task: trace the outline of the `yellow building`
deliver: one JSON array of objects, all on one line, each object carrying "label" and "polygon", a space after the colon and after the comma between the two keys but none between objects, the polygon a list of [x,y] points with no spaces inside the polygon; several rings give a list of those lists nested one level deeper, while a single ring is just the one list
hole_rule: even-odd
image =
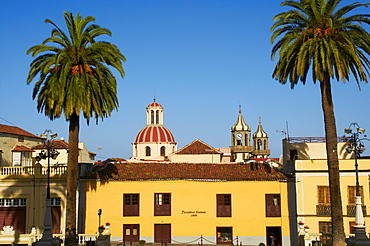
[{"label": "yellow building", "polygon": [[[80,210],[85,211],[85,233],[96,233],[99,224],[111,223],[109,229],[113,241],[137,242],[144,239],[148,242],[191,243],[220,244],[242,243],[242,245],[257,245],[262,242],[266,244],[272,239],[279,245],[290,245],[289,219],[287,185],[287,176],[272,166],[261,163],[228,164],[200,163],[144,162],[125,162],[101,163],[97,172],[86,175],[82,180],[84,191],[79,194],[85,194],[84,200],[85,204],[80,203]],[[101,217],[97,215],[100,208],[102,212]]]},{"label": "yellow building", "polygon": [[[292,221],[296,220],[296,223],[292,223],[292,237],[298,234],[297,227],[297,223],[302,222],[304,226],[309,227],[309,234],[313,240],[321,240],[324,245],[330,241],[331,227],[331,219],[330,198],[326,155],[325,138],[288,138],[283,140],[284,169],[295,174],[295,179],[290,188],[292,194],[290,198],[292,210],[291,215],[296,214],[296,218],[292,218]],[[355,224],[355,186],[356,182],[355,169],[355,161],[352,154],[350,154],[345,150],[348,146],[347,139],[339,139],[338,148],[341,190],[343,214],[345,234],[353,234],[353,227]],[[369,197],[370,191],[369,192],[370,159],[358,159],[359,179],[365,221],[365,225],[370,225],[369,211],[367,207],[370,203]],[[366,233],[370,232],[367,227]]]},{"label": "yellow building", "polygon": [[[21,234],[30,233],[33,227],[36,233],[42,233],[44,225],[45,205],[47,181],[47,168],[38,164],[27,167],[0,167],[0,216],[1,226],[0,231],[5,226],[12,226],[14,230]],[[59,234],[64,231],[65,209],[66,166],[61,166],[50,169],[51,207],[53,223],[53,233]]]}]

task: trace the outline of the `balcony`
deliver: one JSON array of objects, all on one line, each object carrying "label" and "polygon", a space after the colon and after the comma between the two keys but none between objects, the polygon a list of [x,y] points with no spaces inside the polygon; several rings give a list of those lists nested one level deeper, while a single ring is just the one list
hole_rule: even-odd
[{"label": "balcony", "polygon": [[253,150],[253,154],[256,155],[270,155],[270,150]]},{"label": "balcony", "polygon": [[[356,205],[347,205],[347,216],[350,217],[355,217],[356,211]],[[363,216],[367,216],[366,207],[365,205],[362,206]]]},{"label": "balcony", "polygon": [[[47,175],[47,167],[45,166],[32,166],[34,167],[26,166],[17,166],[15,167],[0,167],[0,176],[4,176],[25,175]],[[50,175],[61,175],[66,174],[67,170],[67,166],[59,166],[53,167],[55,166],[51,167],[50,168]]]},{"label": "balcony", "polygon": [[253,152],[253,146],[243,146],[239,145],[237,146],[232,146],[231,149],[232,152]]},{"label": "balcony", "polygon": [[330,205],[316,205],[316,216],[323,217],[330,217],[331,215],[331,209]]}]

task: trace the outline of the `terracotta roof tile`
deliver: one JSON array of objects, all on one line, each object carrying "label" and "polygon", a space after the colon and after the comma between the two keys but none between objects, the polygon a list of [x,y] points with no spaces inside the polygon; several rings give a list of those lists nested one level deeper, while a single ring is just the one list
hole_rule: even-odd
[{"label": "terracotta roof tile", "polygon": [[29,152],[33,152],[35,151],[27,147],[21,145],[17,145],[11,150],[14,152],[20,152],[25,151]]},{"label": "terracotta roof tile", "polygon": [[39,136],[35,135],[24,130],[18,127],[5,125],[1,124],[0,125],[0,132],[2,133],[6,133],[11,134],[24,136],[36,138],[40,138]]},{"label": "terracotta roof tile", "polygon": [[203,163],[196,164],[182,163],[167,163],[149,162],[143,163],[122,162],[118,163],[108,163],[97,172],[91,176],[91,173],[83,178],[88,179],[95,179],[116,181],[123,180],[210,180],[208,181],[216,180],[241,181],[262,180],[260,181],[286,180],[288,177],[278,169],[269,166],[265,164],[252,163],[250,164],[225,164]]},{"label": "terracotta roof tile", "polygon": [[[68,142],[66,142],[63,140],[51,140],[50,142],[52,147],[55,149],[68,149],[69,145],[68,146]],[[42,149],[46,149],[45,144],[43,143],[41,144],[39,144],[33,147],[33,149],[37,149],[38,150]]]},{"label": "terracotta roof tile", "polygon": [[177,154],[218,154],[222,154],[224,153],[220,151],[215,148],[212,147],[201,140],[199,139],[197,139],[185,146],[179,150],[174,153]]}]

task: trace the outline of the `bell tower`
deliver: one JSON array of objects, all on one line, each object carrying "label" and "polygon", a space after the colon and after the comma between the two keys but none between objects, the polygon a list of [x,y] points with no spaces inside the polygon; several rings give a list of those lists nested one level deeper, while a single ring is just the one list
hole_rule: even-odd
[{"label": "bell tower", "polygon": [[255,158],[268,158],[270,154],[270,150],[268,148],[268,134],[263,130],[261,122],[261,118],[260,117],[258,127],[256,131],[253,135],[253,145],[254,149],[253,153]]},{"label": "bell tower", "polygon": [[239,107],[239,114],[236,122],[231,128],[231,151],[233,159],[233,161],[238,162],[243,162],[250,157],[253,151],[253,146],[250,145],[251,136],[250,127],[246,124],[242,115],[242,112],[240,104]]}]

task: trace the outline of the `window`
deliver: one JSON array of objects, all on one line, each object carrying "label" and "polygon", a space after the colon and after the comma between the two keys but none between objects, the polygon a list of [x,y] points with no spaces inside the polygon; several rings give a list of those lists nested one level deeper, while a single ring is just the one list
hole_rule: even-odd
[{"label": "window", "polygon": [[159,124],[159,110],[156,110],[156,124]]},{"label": "window", "polygon": [[161,156],[165,156],[165,146],[162,146],[160,149],[160,154]]},{"label": "window", "polygon": [[266,211],[266,217],[281,217],[281,211],[280,198],[280,194],[267,194],[265,195]]},{"label": "window", "polygon": [[291,161],[299,159],[298,158],[298,150],[296,149],[292,149],[288,150],[290,151],[290,159]]},{"label": "window", "polygon": [[13,166],[32,166],[32,153],[28,151],[14,151],[13,154]]},{"label": "window", "polygon": [[13,198],[15,199],[7,198],[2,198],[4,199],[0,199],[0,220],[3,226],[13,226],[14,230],[20,232],[18,233],[24,234],[26,231],[26,222],[27,214],[26,199],[24,198]]},{"label": "window", "polygon": [[330,205],[330,193],[329,186],[318,186],[318,204],[321,205]]},{"label": "window", "polygon": [[332,226],[331,222],[322,221],[320,222],[319,223],[319,233],[321,233],[320,239],[323,246],[324,245],[331,245],[332,239]]},{"label": "window", "polygon": [[[348,186],[348,205],[356,205],[356,186]],[[363,188],[361,185],[360,187],[359,187],[362,204],[362,205],[364,204],[363,201],[364,201]]]},{"label": "window", "polygon": [[21,152],[13,152],[13,166],[21,166]]},{"label": "window", "polygon": [[61,204],[61,198],[51,198],[51,206],[60,206]]},{"label": "window", "polygon": [[231,194],[218,194],[216,195],[217,203],[217,217],[231,217]]},{"label": "window", "polygon": [[145,149],[146,156],[151,156],[151,150],[149,146],[148,145]]},{"label": "window", "polygon": [[154,124],[154,111],[151,111],[151,124]]},{"label": "window", "polygon": [[124,194],[123,197],[123,204],[124,202],[123,211],[123,216],[139,216],[139,194]]},{"label": "window", "polygon": [[217,244],[232,244],[233,240],[232,233],[232,227],[217,227],[216,230],[217,240]]},{"label": "window", "polygon": [[3,198],[5,199],[0,199],[0,207],[5,207],[22,206],[26,206],[26,200],[25,198],[11,199]]},{"label": "window", "polygon": [[260,150],[262,149],[262,140],[260,139],[258,139],[257,144],[258,145],[257,149]]},{"label": "window", "polygon": [[171,194],[169,193],[155,193],[155,199],[154,216],[170,216],[171,214]]},{"label": "window", "polygon": [[58,198],[51,198],[51,208],[52,224],[53,230],[52,228],[52,233],[55,234],[60,234],[61,232],[61,199],[60,197]]}]

